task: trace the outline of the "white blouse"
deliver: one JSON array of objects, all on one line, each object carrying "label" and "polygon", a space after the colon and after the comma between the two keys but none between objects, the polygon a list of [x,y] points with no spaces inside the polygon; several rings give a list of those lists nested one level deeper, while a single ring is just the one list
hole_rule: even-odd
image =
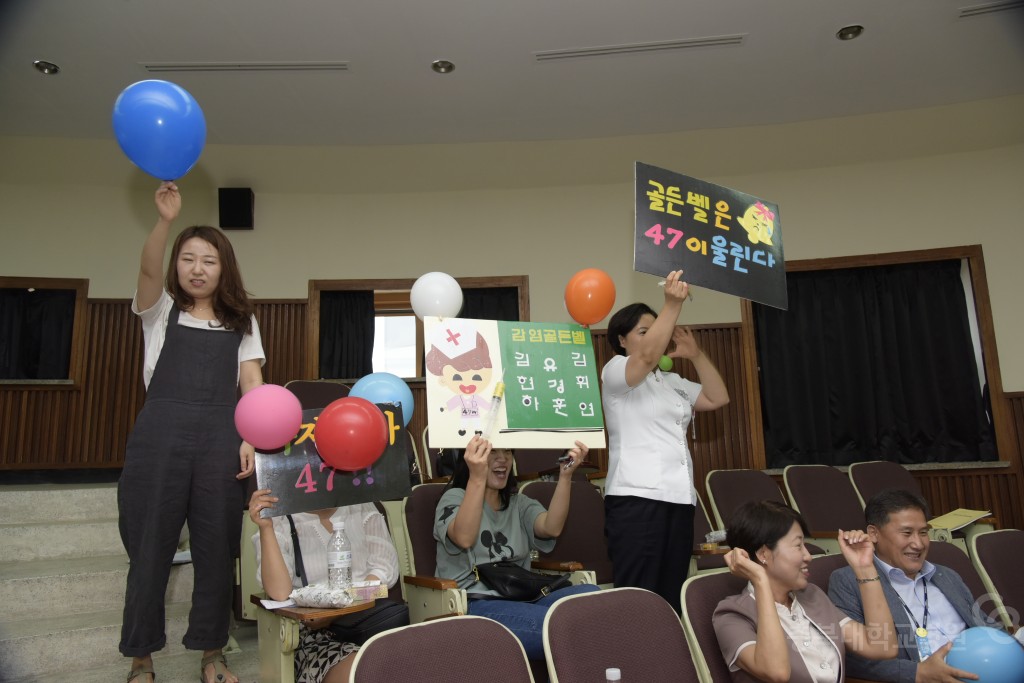
[{"label": "white blouse", "polygon": [[606,364],[602,372],[602,396],[608,439],[609,464],[605,495],[633,496],[679,504],[696,504],[692,459],[688,447],[686,433],[692,418],[693,407],[701,392],[701,386],[674,373],[665,373],[656,368],[637,386],[629,387],[626,378],[627,357],[616,355]]},{"label": "white blouse", "polygon": [[[383,584],[392,587],[397,581],[399,574],[398,557],[384,518],[372,503],[365,503],[338,508],[331,517],[331,522],[344,521],[346,534],[351,542],[353,550],[352,581],[363,581],[369,573],[377,576]],[[331,533],[322,525],[318,516],[313,513],[295,513],[291,515],[295,524],[308,584],[327,583],[327,546]],[[286,564],[292,578],[292,585],[297,588],[302,586],[301,580],[296,574],[291,531],[286,515],[273,518],[275,534]],[[258,532],[251,537],[256,553],[257,569],[256,578],[262,588],[260,539]]]}]

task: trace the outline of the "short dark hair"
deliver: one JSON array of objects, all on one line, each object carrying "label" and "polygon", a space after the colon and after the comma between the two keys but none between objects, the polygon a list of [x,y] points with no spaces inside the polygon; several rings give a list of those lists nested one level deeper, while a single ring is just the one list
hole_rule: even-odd
[{"label": "short dark hair", "polygon": [[927,520],[929,513],[927,502],[917,494],[903,489],[887,489],[876,494],[867,501],[864,511],[866,524],[880,528],[887,523],[891,514],[907,509],[916,509],[921,511]]},{"label": "short dark hair", "polygon": [[730,547],[744,549],[752,559],[763,545],[770,550],[774,550],[779,541],[791,531],[794,523],[798,524],[806,538],[810,535],[806,522],[797,511],[777,501],[769,500],[749,501],[740,506],[733,514],[729,523],[726,542]]},{"label": "short dark hair", "polygon": [[607,339],[613,350],[618,355],[627,355],[619,340],[619,336],[626,336],[635,327],[643,315],[648,314],[657,317],[657,313],[652,308],[646,304],[639,302],[623,307],[613,315],[609,322],[607,330]]}]

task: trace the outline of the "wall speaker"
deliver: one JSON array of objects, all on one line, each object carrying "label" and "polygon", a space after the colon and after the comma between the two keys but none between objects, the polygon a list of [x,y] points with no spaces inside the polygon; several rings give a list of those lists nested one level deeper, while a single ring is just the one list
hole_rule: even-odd
[{"label": "wall speaker", "polygon": [[219,212],[219,223],[221,228],[226,230],[235,229],[246,229],[250,230],[254,228],[254,194],[251,188],[218,188]]}]

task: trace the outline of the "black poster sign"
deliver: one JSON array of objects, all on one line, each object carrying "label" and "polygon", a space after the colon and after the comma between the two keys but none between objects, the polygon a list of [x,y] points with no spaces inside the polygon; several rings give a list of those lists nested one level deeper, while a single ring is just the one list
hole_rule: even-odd
[{"label": "black poster sign", "polygon": [[662,277],[674,270],[684,269],[684,280],[691,284],[734,295],[784,310],[788,307],[780,216],[777,205],[741,192],[643,163],[635,164],[635,229],[634,270]]},{"label": "black poster sign", "polygon": [[322,460],[316,449],[313,437],[313,430],[321,409],[308,409],[303,411],[303,423],[296,437],[280,451],[256,453],[256,475],[259,489],[271,489],[273,495],[280,499],[272,509],[265,509],[260,513],[265,517],[269,517],[375,501],[400,499],[410,494],[410,475],[411,443],[404,431],[401,405],[377,404],[387,417],[390,439],[385,451],[369,468],[352,472],[333,469]]}]

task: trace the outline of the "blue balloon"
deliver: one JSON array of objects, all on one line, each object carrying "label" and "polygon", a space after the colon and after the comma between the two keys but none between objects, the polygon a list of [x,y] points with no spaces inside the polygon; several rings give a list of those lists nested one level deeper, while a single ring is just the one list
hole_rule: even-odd
[{"label": "blue balloon", "polygon": [[183,176],[194,166],[202,151],[206,136],[206,126],[204,114],[196,101],[186,90],[175,84],[160,80],[145,80],[130,85],[120,94],[114,105],[112,122],[117,141],[127,157],[143,171],[161,180],[175,180]]},{"label": "blue balloon", "polygon": [[1003,631],[987,627],[973,627],[965,630],[956,638],[946,658],[947,664],[958,669],[978,675],[980,683],[1018,683],[1024,680],[1024,647],[1014,638]]},{"label": "blue balloon", "polygon": [[373,403],[385,403],[400,404],[402,408],[404,426],[407,426],[414,412],[413,393],[405,381],[393,374],[385,372],[377,372],[364,376],[353,385],[349,395],[365,399]]}]

